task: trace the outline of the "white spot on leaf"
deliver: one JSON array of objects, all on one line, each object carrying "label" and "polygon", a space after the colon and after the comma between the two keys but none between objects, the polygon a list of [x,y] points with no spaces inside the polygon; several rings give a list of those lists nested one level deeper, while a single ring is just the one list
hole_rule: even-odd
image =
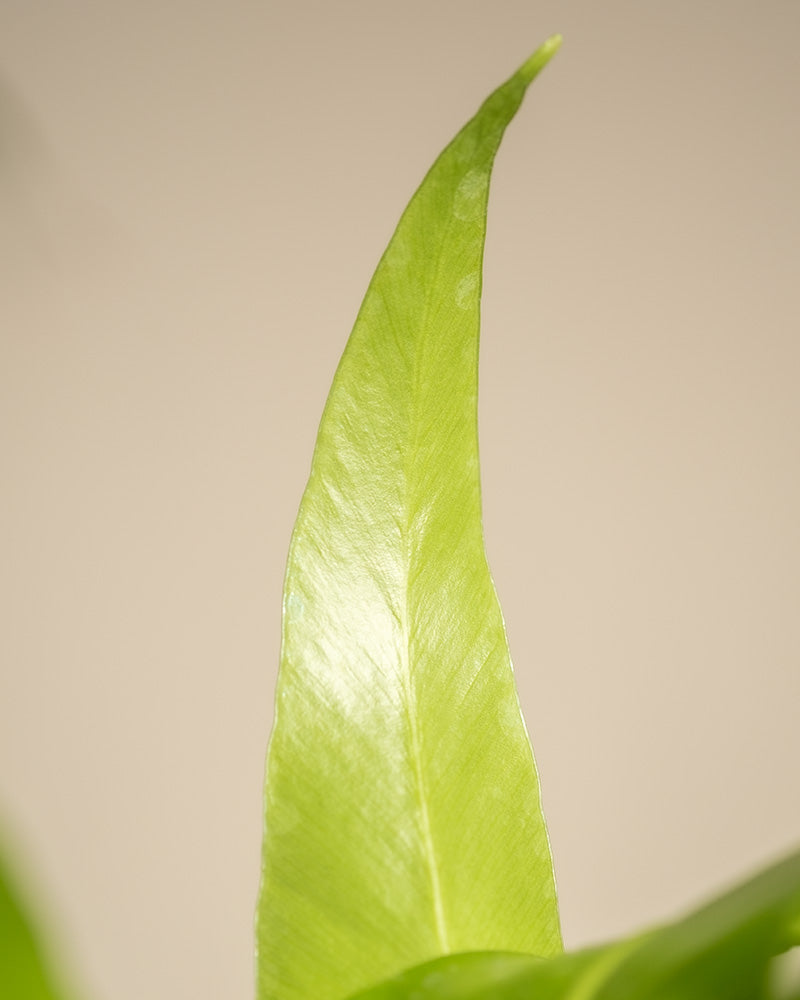
[{"label": "white spot on leaf", "polygon": [[456,217],[465,221],[472,221],[480,219],[485,209],[486,198],[489,182],[489,174],[485,169],[476,168],[467,172],[459,184],[454,195],[453,211]]},{"label": "white spot on leaf", "polygon": [[461,309],[467,310],[476,304],[478,298],[479,280],[479,273],[475,271],[463,277],[459,282],[456,288],[455,297],[456,305]]}]

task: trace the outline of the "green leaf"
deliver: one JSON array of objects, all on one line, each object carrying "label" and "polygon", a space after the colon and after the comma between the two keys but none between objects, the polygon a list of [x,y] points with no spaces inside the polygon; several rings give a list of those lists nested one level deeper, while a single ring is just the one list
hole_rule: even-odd
[{"label": "green leaf", "polygon": [[465,1000],[552,1000],[566,998],[584,970],[592,966],[596,953],[587,951],[557,957],[547,960],[528,955],[499,952],[477,952],[446,956],[414,967],[354,996],[348,1000]]},{"label": "green leaf", "polygon": [[498,949],[552,955],[561,949],[553,873],[532,752],[520,714],[501,615],[484,555],[478,464],[476,397],[481,270],[490,172],[502,136],[531,82],[561,42],[553,37],[495,92],[440,156],[411,200],[373,277],[331,389],[292,541],[285,584],[282,657],[268,761],[262,883],[257,918],[259,996],[264,1000],[325,1000],[342,996],[416,962],[457,950]]},{"label": "green leaf", "polygon": [[792,925],[800,916],[800,850],[678,922],[650,936],[626,958],[597,994],[598,1000],[632,1000],[639,997],[670,998],[750,998],[762,987],[767,960],[792,944]]},{"label": "green leaf", "polygon": [[4,861],[0,855],[0,997],[10,1000],[63,1000],[63,994],[56,988],[42,948]]},{"label": "green leaf", "polygon": [[541,960],[529,956],[480,953],[445,957],[413,968],[358,994],[350,1000],[502,1000],[758,1000],[769,996],[768,973],[770,960],[789,946],[800,914],[800,851],[682,919],[662,928],[601,947]]}]

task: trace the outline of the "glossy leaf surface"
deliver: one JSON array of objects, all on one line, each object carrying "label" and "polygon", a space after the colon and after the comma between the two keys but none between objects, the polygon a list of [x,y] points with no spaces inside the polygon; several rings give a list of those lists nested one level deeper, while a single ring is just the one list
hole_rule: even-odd
[{"label": "glossy leaf surface", "polygon": [[476,413],[480,286],[489,178],[495,153],[528,85],[559,46],[552,38],[494,93],[440,156],[413,197],[373,277],[331,388],[291,546],[284,595],[283,642],[274,727],[268,756],[263,874],[257,922],[259,996],[264,1000],[335,1000],[412,964],[450,952],[490,948],[553,955],[561,948],[551,860],[532,753],[519,710],[503,623],[483,551]]},{"label": "glossy leaf surface", "polygon": [[359,994],[351,1000],[494,1000],[767,1000],[773,996],[768,975],[769,961],[792,943],[795,923],[800,917],[800,852],[671,925],[605,946],[540,961],[530,956],[482,953],[446,957],[418,966]]}]

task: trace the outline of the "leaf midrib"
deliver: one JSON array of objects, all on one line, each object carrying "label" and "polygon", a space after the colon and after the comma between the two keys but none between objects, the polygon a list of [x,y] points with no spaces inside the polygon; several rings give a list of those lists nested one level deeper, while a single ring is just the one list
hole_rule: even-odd
[{"label": "leaf midrib", "polygon": [[427,802],[427,784],[422,763],[421,749],[416,714],[412,708],[413,693],[411,689],[408,652],[409,640],[407,613],[404,622],[405,656],[403,685],[411,742],[414,772],[418,791],[423,843],[431,884],[435,925],[439,944],[443,954],[450,954],[450,949],[438,868]]},{"label": "leaf midrib", "polygon": [[[402,683],[411,744],[411,751],[418,795],[423,845],[430,881],[436,932],[442,955],[451,952],[437,857],[428,807],[428,790],[422,755],[422,748],[416,708],[418,703],[412,680],[410,614],[410,591],[412,583],[410,542],[412,515],[411,497],[416,493],[416,482],[412,485],[411,469],[418,453],[419,424],[417,410],[420,397],[421,373],[425,368],[419,356],[424,353],[427,338],[423,336],[412,345],[412,390],[409,408],[411,438],[404,463],[405,513],[404,533],[405,589],[402,623],[403,643]],[[433,280],[430,281],[421,313],[420,326],[427,333],[431,311],[431,301],[438,286],[443,254],[440,250],[437,256]],[[440,246],[446,245],[452,223],[451,217],[446,224]]]}]

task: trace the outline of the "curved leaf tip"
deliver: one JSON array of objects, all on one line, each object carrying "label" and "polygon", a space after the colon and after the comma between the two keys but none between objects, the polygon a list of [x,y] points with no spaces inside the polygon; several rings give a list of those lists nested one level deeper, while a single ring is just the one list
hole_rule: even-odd
[{"label": "curved leaf tip", "polygon": [[336,1000],[409,966],[448,953],[481,950],[558,954],[561,940],[552,866],[535,765],[516,696],[504,626],[484,552],[478,467],[477,378],[481,275],[489,180],[496,151],[529,83],[559,48],[556,35],[494,92],[435,162],[408,205],[370,283],[324,409],[310,474],[293,535],[285,581],[282,648],[274,727],[268,754],[262,884],[257,914],[259,1000]]},{"label": "curved leaf tip", "polygon": [[560,48],[564,38],[559,34],[554,34],[547,39],[521,66],[518,73],[526,83],[530,83],[548,63]]}]

